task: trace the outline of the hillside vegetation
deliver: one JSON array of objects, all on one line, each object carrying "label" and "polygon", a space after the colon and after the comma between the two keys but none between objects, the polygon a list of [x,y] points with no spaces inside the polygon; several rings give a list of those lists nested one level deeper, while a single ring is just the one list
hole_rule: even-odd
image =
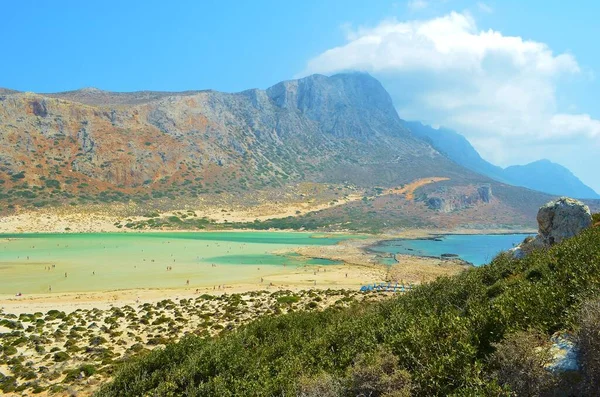
[{"label": "hillside vegetation", "polygon": [[[597,366],[584,364],[582,370],[570,385],[543,368],[546,362],[540,351],[556,331],[578,329],[580,322],[586,329],[585,335],[598,335],[589,329],[598,323],[598,317],[579,319],[582,305],[600,292],[600,228],[595,227],[546,250],[535,251],[524,259],[516,260],[506,254],[499,255],[487,266],[472,269],[452,278],[441,278],[410,293],[378,303],[356,304],[348,308],[265,317],[239,329],[214,338],[187,337],[181,341],[122,364],[112,382],[96,393],[97,397],[149,395],[231,396],[236,395],[263,396],[292,395],[313,396],[361,395],[386,396],[509,395],[513,392],[523,395],[543,395],[559,387],[596,388]],[[585,356],[588,364],[599,358],[590,347]],[[582,339],[592,348],[599,343],[592,337]]]}]

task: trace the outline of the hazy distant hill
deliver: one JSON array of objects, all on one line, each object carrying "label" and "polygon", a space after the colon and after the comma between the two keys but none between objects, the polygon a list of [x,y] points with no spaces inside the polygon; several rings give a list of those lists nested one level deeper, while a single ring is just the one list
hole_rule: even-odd
[{"label": "hazy distant hill", "polygon": [[468,141],[465,137],[454,131],[446,128],[435,129],[419,122],[404,122],[404,125],[414,133],[456,162],[472,170],[488,176],[496,180],[519,186],[525,187],[554,195],[563,195],[578,198],[596,199],[600,197],[595,191],[582,182],[566,168],[560,165],[544,159],[529,164],[512,166],[503,169],[484,160]]},{"label": "hazy distant hill", "polygon": [[513,184],[518,186],[522,186],[556,195],[565,195],[578,198],[600,198],[600,196],[592,189],[584,184],[568,169],[560,165],[544,159],[524,165],[517,165],[508,167],[504,170],[508,181]]}]

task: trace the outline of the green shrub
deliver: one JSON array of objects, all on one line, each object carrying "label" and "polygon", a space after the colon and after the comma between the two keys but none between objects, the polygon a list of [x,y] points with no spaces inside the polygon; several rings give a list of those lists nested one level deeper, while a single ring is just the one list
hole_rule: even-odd
[{"label": "green shrub", "polygon": [[519,396],[537,396],[546,394],[556,386],[556,380],[552,373],[546,369],[552,358],[549,349],[549,341],[546,335],[536,332],[525,332],[521,331],[509,335],[499,343],[494,345],[496,350],[491,359],[492,365],[495,369],[495,374],[500,385],[508,386],[512,392]]},{"label": "green shrub", "polygon": [[583,380],[583,394],[588,395],[592,395],[600,389],[600,300],[595,299],[587,302],[582,307],[579,320],[580,322],[580,329],[578,333],[577,343],[579,352],[579,358]]},{"label": "green shrub", "polygon": [[382,396],[409,397],[411,394],[411,385],[410,374],[398,366],[399,359],[388,351],[382,349],[378,349],[369,355],[365,354],[360,355],[349,371],[348,381],[349,385],[348,390],[348,395],[358,396],[362,395],[376,397]]},{"label": "green shrub", "polygon": [[107,343],[107,341],[104,337],[100,336],[95,336],[91,338],[90,338],[89,342],[90,346],[99,346],[99,345]]},{"label": "green shrub", "polygon": [[10,356],[15,355],[18,351],[16,347],[7,345],[8,346],[4,346],[3,351],[6,356]]},{"label": "green shrub", "polygon": [[59,189],[60,189],[60,183],[58,180],[50,179],[46,179],[44,182],[46,187],[50,188]]},{"label": "green shrub", "polygon": [[299,302],[300,299],[301,298],[295,295],[290,295],[288,296],[283,296],[277,297],[277,302],[281,304],[291,305],[291,304]]},{"label": "green shrub", "polygon": [[25,178],[25,173],[26,172],[22,171],[21,172],[11,175],[11,180],[14,182]]},{"label": "green shrub", "polygon": [[94,365],[90,364],[84,364],[74,369],[67,371],[67,374],[63,382],[70,383],[81,378],[86,378],[91,376],[97,373],[97,369]]},{"label": "green shrub", "polygon": [[327,373],[323,373],[312,378],[307,378],[303,377],[299,381],[297,396],[300,397],[338,397],[342,395],[342,386],[339,380]]},{"label": "green shrub", "polygon": [[69,359],[70,357],[66,352],[58,351],[60,352],[56,352],[53,356],[54,361],[59,362],[63,362]]}]

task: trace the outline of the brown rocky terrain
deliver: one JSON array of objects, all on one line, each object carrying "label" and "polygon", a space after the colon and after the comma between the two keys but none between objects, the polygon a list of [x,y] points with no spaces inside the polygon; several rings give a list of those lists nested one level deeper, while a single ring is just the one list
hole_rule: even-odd
[{"label": "brown rocky terrain", "polygon": [[[294,188],[304,182],[330,190],[326,200],[336,200],[333,192],[385,197],[386,205],[410,207],[406,214],[418,215],[422,208],[449,214],[467,211],[472,223],[485,224],[496,212],[505,214],[502,224],[534,224],[520,205],[525,201],[536,207],[549,200],[549,196],[496,182],[457,165],[404,127],[395,110],[389,96],[378,81],[365,74],[344,74],[330,77],[316,75],[298,80],[282,82],[266,90],[255,89],[233,94],[211,91],[114,93],[91,89],[52,94],[25,93],[6,90],[0,92],[0,215],[12,215],[43,208],[67,208],[70,213],[101,207],[110,212],[116,203],[127,210],[122,215],[135,215],[156,208],[164,211],[198,207],[207,202],[227,202],[246,208],[263,204],[284,191],[297,191],[288,201],[309,203],[313,197]],[[425,186],[412,191],[410,195],[382,194],[386,189],[403,187],[421,178],[441,178],[434,191]],[[366,209],[360,200],[339,206]],[[419,215],[413,226],[431,222]],[[325,208],[307,205],[302,213]],[[474,208],[481,208],[481,217],[474,219]],[[455,223],[461,224],[464,217],[459,215]],[[490,193],[477,193],[488,188]]]}]

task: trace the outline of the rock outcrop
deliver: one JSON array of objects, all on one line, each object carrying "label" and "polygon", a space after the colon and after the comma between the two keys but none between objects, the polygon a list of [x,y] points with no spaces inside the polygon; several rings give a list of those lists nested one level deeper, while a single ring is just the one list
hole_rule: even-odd
[{"label": "rock outcrop", "polygon": [[483,203],[490,203],[493,199],[491,184],[484,184],[477,187],[472,186],[458,190],[450,188],[442,188],[426,197],[425,203],[429,209],[444,213],[449,213],[453,211],[474,207]]},{"label": "rock outcrop", "polygon": [[521,258],[533,249],[541,247],[549,247],[566,239],[574,236],[592,225],[592,216],[590,210],[587,205],[577,200],[565,197],[549,202],[540,208],[537,215],[538,226],[538,234],[533,238],[528,238],[518,246],[511,250],[512,254],[517,258]]},{"label": "rock outcrop", "polygon": [[564,197],[549,203],[541,207],[538,213],[537,218],[539,226],[539,231],[538,238],[541,238],[545,245],[550,245],[561,242],[563,240],[574,236],[592,225],[592,216],[588,207],[580,201]]},{"label": "rock outcrop", "polygon": [[491,201],[492,195],[492,189],[490,184],[487,184],[483,185],[478,188],[479,199],[485,203],[489,203]]}]

